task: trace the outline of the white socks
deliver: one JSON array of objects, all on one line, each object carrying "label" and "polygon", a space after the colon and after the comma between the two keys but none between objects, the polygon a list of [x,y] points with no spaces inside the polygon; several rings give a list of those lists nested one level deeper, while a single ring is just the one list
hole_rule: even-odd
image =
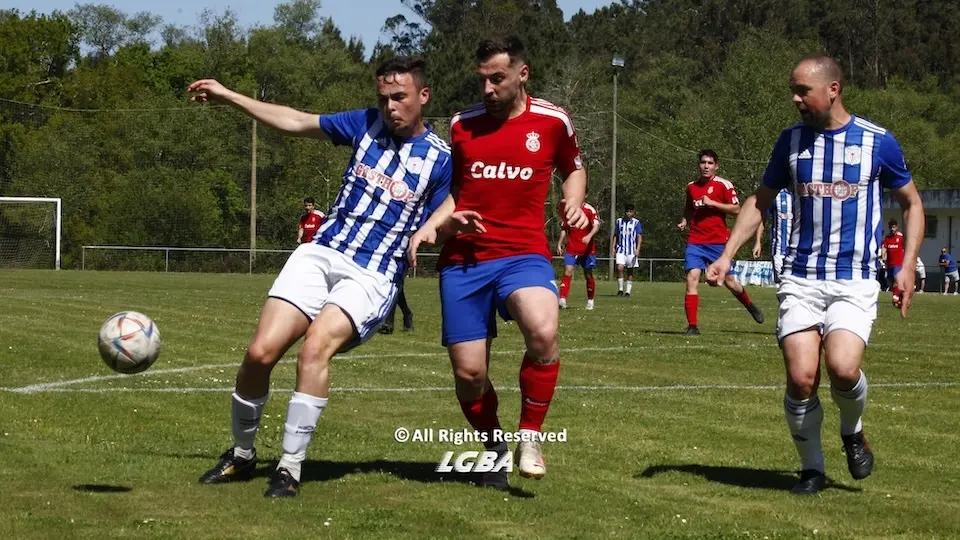
[{"label": "white socks", "polygon": [[618,291],[623,291],[624,287],[624,279],[622,278],[618,278],[617,282],[618,284]]},{"label": "white socks", "polygon": [[633,281],[632,280],[628,280],[626,284],[626,294],[631,294],[633,283]]},{"label": "white socks", "polygon": [[841,391],[831,387],[831,393],[834,401],[840,409],[840,423],[841,435],[845,436],[854,434],[862,430],[862,423],[861,419],[865,406],[867,395],[867,381],[865,376],[861,370],[859,379],[851,390]]},{"label": "white socks", "polygon": [[234,438],[234,456],[244,459],[251,459],[254,455],[253,447],[255,438],[259,425],[263,408],[268,399],[269,394],[257,399],[244,399],[234,392],[232,398],[231,414],[232,418],[232,430]]},{"label": "white socks", "polygon": [[806,400],[796,400],[785,394],[784,401],[784,409],[786,421],[801,460],[803,470],[814,469],[821,472],[825,472],[821,443],[821,428],[824,412],[817,394]]},{"label": "white socks", "polygon": [[305,459],[307,448],[318,421],[329,399],[309,395],[304,393],[294,392],[290,400],[284,428],[284,436],[282,442],[283,453],[277,468],[286,468],[294,479],[300,480],[302,463]]}]

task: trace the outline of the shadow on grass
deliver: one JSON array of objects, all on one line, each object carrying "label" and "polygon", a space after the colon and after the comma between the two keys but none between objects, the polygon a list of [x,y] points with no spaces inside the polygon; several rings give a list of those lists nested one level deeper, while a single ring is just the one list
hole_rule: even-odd
[{"label": "shadow on grass", "polygon": [[[700,476],[710,481],[738,487],[789,491],[799,480],[798,474],[792,471],[757,469],[741,467],[718,466],[694,464],[682,465],[654,465],[635,475],[635,478],[651,478],[659,474],[670,472],[680,472]],[[862,489],[839,484],[827,477],[826,489],[837,489],[850,492],[858,492]]]},{"label": "shadow on grass", "polygon": [[73,490],[81,492],[98,493],[123,493],[132,491],[131,487],[115,485],[91,484],[82,484],[73,486]]},{"label": "shadow on grass", "polygon": [[[401,479],[427,483],[456,483],[478,485],[481,475],[477,474],[440,473],[436,471],[437,463],[382,460],[346,462],[319,460],[307,460],[303,463],[301,482],[325,482],[339,479],[352,474],[385,473]],[[262,461],[252,478],[266,478],[274,471],[277,461]],[[517,498],[534,498],[534,494],[523,489],[511,486],[501,492]]]}]

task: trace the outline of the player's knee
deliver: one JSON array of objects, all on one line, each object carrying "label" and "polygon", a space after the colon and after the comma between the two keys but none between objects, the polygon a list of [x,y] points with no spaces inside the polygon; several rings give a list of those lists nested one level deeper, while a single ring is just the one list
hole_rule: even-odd
[{"label": "player's knee", "polygon": [[558,333],[557,326],[545,321],[528,328],[526,339],[528,352],[536,358],[555,358],[558,352],[559,346]]},{"label": "player's knee", "polygon": [[251,368],[263,368],[270,369],[279,359],[279,352],[274,348],[265,343],[258,341],[254,341],[249,346],[244,359],[244,364]]},{"label": "player's knee", "polygon": [[331,347],[330,342],[318,338],[306,341],[301,347],[297,356],[298,369],[308,368],[325,367],[328,363],[330,359],[337,350]]},{"label": "player's knee", "polygon": [[859,380],[861,371],[859,366],[854,364],[849,365],[833,366],[828,365],[827,369],[832,385],[842,389],[852,388]]},{"label": "player's knee", "polygon": [[806,399],[810,397],[816,392],[817,386],[817,372],[795,372],[788,374],[787,381],[787,393],[791,398],[798,399]]},{"label": "player's knee", "polygon": [[458,365],[453,367],[454,376],[458,385],[466,385],[466,386],[482,388],[486,380],[486,371],[485,366],[479,365]]}]

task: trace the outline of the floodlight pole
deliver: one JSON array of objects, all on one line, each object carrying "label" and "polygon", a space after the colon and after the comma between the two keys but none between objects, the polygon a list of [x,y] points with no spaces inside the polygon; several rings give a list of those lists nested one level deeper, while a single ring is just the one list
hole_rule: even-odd
[{"label": "floodlight pole", "polygon": [[611,181],[610,200],[610,215],[611,239],[609,251],[610,262],[609,266],[608,279],[612,281],[614,276],[616,245],[615,239],[612,239],[615,232],[615,225],[617,216],[616,205],[617,201],[616,184],[617,158],[617,98],[618,76],[619,69],[623,68],[624,64],[624,60],[622,56],[618,55],[614,55],[611,64],[613,67],[613,99],[612,144]]},{"label": "floodlight pole", "polygon": [[[255,118],[252,122],[251,151],[250,205],[249,244],[250,249],[248,273],[252,273],[254,262],[256,246],[257,210],[257,122]],[[253,98],[257,100],[258,94],[256,87],[253,92]]]}]

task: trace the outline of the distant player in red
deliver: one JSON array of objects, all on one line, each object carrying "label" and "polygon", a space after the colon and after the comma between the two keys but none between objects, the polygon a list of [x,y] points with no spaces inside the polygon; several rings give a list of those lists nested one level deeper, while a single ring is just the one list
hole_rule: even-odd
[{"label": "distant player in red", "polygon": [[309,243],[312,239],[315,233],[319,228],[325,217],[323,213],[315,209],[315,201],[312,197],[308,197],[303,200],[304,206],[304,214],[300,217],[298,230],[297,243]]},{"label": "distant player in red", "polygon": [[[452,195],[411,239],[409,253],[415,265],[417,247],[422,243],[432,244],[448,236],[439,259],[443,344],[448,347],[456,383],[456,394],[466,418],[476,431],[488,433],[500,427],[497,395],[487,375],[492,338],[496,337],[496,313],[506,320],[515,320],[525,340],[526,349],[520,369],[521,408],[519,426],[521,441],[515,450],[519,471],[522,477],[541,478],[546,471],[538,436],[552,400],[559,370],[558,303],[554,272],[544,229],[545,201],[555,168],[563,179],[564,222],[575,228],[585,228],[588,221],[582,210],[586,187],[586,173],[583,168],[572,122],[565,111],[543,100],[528,97],[525,88],[529,75],[526,52],[520,39],[514,36],[481,41],[476,54],[476,71],[484,101],[453,116],[450,133],[454,164]],[[503,488],[508,484],[506,471],[484,474],[481,485]],[[486,447],[502,456],[508,450],[505,443],[490,440]]]},{"label": "distant player in red", "polygon": [[[690,230],[685,254],[686,294],[684,304],[688,325],[685,335],[699,335],[698,320],[699,293],[698,288],[702,271],[719,258],[729,237],[729,230],[726,223],[726,216],[739,214],[740,204],[736,190],[732,183],[716,175],[719,163],[717,154],[711,150],[702,150],[699,155],[699,174],[697,179],[689,183],[686,190],[686,200],[684,216],[678,226],[681,231],[686,229],[689,221]],[[752,302],[743,286],[728,273],[723,283],[747,309],[757,323],[761,323],[765,320],[762,312]]]},{"label": "distant player in red", "polygon": [[889,228],[889,233],[884,238],[882,244],[882,257],[885,262],[887,272],[886,276],[892,290],[893,302],[896,307],[900,308],[901,292],[896,283],[896,277],[902,268],[905,253],[904,244],[904,235],[898,231],[898,221],[891,219],[888,224]]},{"label": "distant player in red", "polygon": [[[561,282],[559,307],[564,310],[567,306],[567,300],[570,290],[572,278],[576,265],[583,268],[586,285],[587,299],[586,310],[594,310],[595,286],[593,271],[597,264],[595,236],[600,228],[600,221],[595,208],[585,202],[581,207],[590,224],[586,229],[573,228],[568,225],[563,226],[557,246],[557,255],[564,255],[564,274]],[[560,205],[561,212],[565,209]]]}]

